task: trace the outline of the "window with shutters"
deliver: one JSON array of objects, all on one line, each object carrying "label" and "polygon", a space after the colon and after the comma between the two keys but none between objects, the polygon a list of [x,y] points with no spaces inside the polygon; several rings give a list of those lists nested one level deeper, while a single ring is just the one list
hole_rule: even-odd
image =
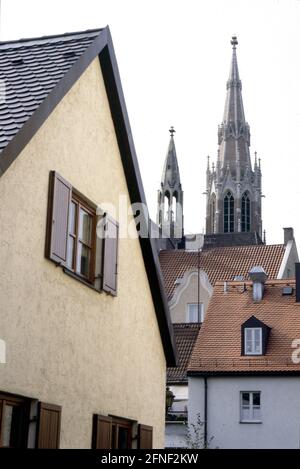
[{"label": "window with shutters", "polygon": [[[86,283],[99,291],[104,291],[112,295],[117,295],[118,238],[119,230],[118,222],[106,213],[97,218],[95,203],[88,202],[69,183],[56,172],[52,171],[50,175],[46,246],[46,257],[63,267],[65,272]],[[102,230],[97,230],[97,224],[101,221]],[[99,237],[99,231],[104,232]]]},{"label": "window with shutters", "polygon": [[133,422],[127,419],[109,416],[94,415],[93,422],[92,445],[93,449],[131,449],[133,440]]},{"label": "window with shutters", "polygon": [[22,398],[4,394],[0,394],[0,448],[27,448],[27,443],[29,424],[30,400],[28,399]]}]

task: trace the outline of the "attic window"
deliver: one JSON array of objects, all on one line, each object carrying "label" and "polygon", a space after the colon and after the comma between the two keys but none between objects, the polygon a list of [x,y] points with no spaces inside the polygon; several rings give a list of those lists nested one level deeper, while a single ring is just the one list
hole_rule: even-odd
[{"label": "attic window", "polygon": [[24,62],[23,58],[19,58],[15,59],[12,59],[11,62],[13,65],[20,65],[24,64]]},{"label": "attic window", "polygon": [[73,51],[68,51],[66,52],[62,55],[66,58],[71,58],[76,56],[75,52]]},{"label": "attic window", "polygon": [[262,328],[245,328],[244,330],[245,338],[244,336],[245,351],[245,355],[262,355]]},{"label": "attic window", "polygon": [[292,295],[293,293],[293,287],[289,286],[284,286],[286,287],[283,287],[282,291],[282,295],[285,296]]},{"label": "attic window", "polygon": [[268,341],[271,328],[263,322],[255,317],[256,316],[252,316],[241,325],[241,355],[252,356],[266,355],[267,349]]}]

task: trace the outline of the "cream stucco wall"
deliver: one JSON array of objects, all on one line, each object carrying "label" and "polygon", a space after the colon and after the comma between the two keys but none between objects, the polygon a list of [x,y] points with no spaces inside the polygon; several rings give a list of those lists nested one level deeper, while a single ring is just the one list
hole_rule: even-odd
[{"label": "cream stucco wall", "polygon": [[200,283],[197,269],[186,272],[177,287],[172,298],[169,303],[172,323],[180,323],[187,322],[187,305],[190,303],[198,303],[198,285],[200,286],[199,299],[203,306],[204,316],[207,309],[210,297],[211,297],[213,290],[212,286],[209,281],[207,275],[204,271],[200,271]]},{"label": "cream stucco wall", "polygon": [[162,447],[164,443],[165,358],[138,239],[120,239],[119,248],[118,297],[114,297],[96,292],[63,273],[62,269],[44,257],[49,170],[56,170],[78,190],[95,203],[109,202],[117,205],[119,193],[128,193],[99,62],[95,59],[0,180],[0,323],[1,339],[6,340],[7,364],[0,364],[0,390],[19,394],[62,406],[61,448],[91,448],[92,413],[117,415],[134,419],[154,427],[154,447]]}]

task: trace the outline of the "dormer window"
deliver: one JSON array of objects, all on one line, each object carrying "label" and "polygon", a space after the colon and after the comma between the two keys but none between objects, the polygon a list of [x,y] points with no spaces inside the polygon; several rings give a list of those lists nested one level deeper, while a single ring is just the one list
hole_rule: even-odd
[{"label": "dormer window", "polygon": [[252,316],[241,325],[241,355],[254,356],[264,355],[266,354],[269,335],[271,330],[271,328],[261,321],[254,316]]},{"label": "dormer window", "polygon": [[245,355],[262,355],[262,328],[246,328],[245,327],[244,332]]},{"label": "dormer window", "polygon": [[190,323],[202,323],[203,321],[203,303],[190,303],[188,304],[187,305],[187,322]]}]

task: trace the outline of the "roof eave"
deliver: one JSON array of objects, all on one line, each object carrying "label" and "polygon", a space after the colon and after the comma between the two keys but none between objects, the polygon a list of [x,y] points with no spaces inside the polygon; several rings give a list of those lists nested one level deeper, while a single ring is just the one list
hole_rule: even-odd
[{"label": "roof eave", "polygon": [[253,371],[245,370],[234,370],[202,371],[188,371],[187,375],[188,378],[199,377],[222,377],[245,376],[300,376],[300,369],[298,370],[251,370]]}]

